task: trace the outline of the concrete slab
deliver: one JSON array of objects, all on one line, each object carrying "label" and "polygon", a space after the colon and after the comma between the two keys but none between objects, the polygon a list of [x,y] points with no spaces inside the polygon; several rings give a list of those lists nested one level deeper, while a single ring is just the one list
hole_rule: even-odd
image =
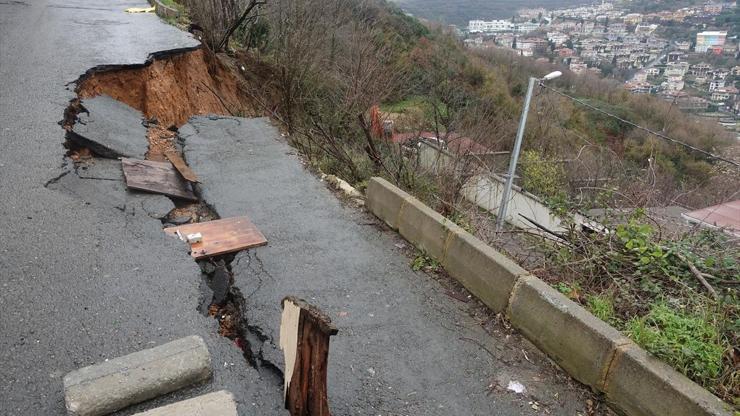
[{"label": "concrete slab", "polygon": [[79,145],[89,148],[98,155],[106,158],[129,157],[143,159],[148,149],[148,141],[146,137],[146,128],[142,125],[143,117],[142,113],[131,107],[106,95],[82,100],[81,104],[86,111],[79,114],[70,134],[69,138]]},{"label": "concrete slab", "polygon": [[167,196],[127,190],[119,161],[107,159],[96,159],[76,168],[47,186],[51,189],[61,190],[80,199],[85,204],[116,209],[132,216],[143,215],[155,219],[160,219],[166,216],[176,206]]},{"label": "concrete slab", "polygon": [[104,415],[126,407],[190,385],[207,381],[212,376],[211,358],[204,340],[197,336],[183,338],[149,349],[140,351],[71,372],[64,377],[65,402],[69,414],[75,416],[95,416]]},{"label": "concrete slab", "polygon": [[223,390],[216,392],[207,394],[151,410],[135,414],[134,416],[237,416],[237,410],[233,395],[229,392]]}]

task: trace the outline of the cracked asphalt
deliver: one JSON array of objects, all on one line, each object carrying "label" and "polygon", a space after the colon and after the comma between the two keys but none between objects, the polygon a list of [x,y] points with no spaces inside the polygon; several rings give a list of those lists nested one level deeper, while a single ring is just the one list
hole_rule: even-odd
[{"label": "cracked asphalt", "polygon": [[[548,360],[526,341],[500,327],[488,332],[469,313],[469,305],[447,296],[442,285],[425,273],[411,271],[409,257],[399,248],[404,242],[369,214],[341,202],[319,179],[307,171],[295,153],[268,119],[245,119],[217,116],[197,116],[180,129],[185,159],[199,176],[202,197],[223,217],[248,215],[269,241],[267,246],[239,253],[231,265],[236,285],[245,297],[245,315],[250,327],[265,343],[252,345],[252,349],[265,360],[282,369],[282,354],[278,349],[280,301],[290,294],[307,300],[331,316],[340,333],[332,338],[329,359],[329,399],[333,413],[339,415],[537,415],[546,410],[553,415],[587,414],[584,408],[590,393],[550,365]],[[519,381],[529,390],[522,396],[505,390],[510,381]]]},{"label": "cracked asphalt", "polygon": [[125,414],[225,387],[236,395],[240,414],[283,414],[281,385],[262,381],[262,374],[248,365],[233,343],[217,334],[217,322],[196,311],[202,294],[200,270],[180,242],[163,234],[156,212],[163,207],[157,198],[125,195],[116,161],[101,160],[86,171],[74,171],[64,156],[64,132],[58,123],[74,92],[66,86],[94,66],[143,64],[151,53],[199,46],[188,34],[165,24],[152,14],[125,14],[125,8],[146,6],[145,1],[99,0],[60,0],[0,1],[0,194],[0,339],[0,415],[65,415],[61,378],[68,371],[195,333],[205,339],[212,354],[215,373],[213,382],[128,409]]}]

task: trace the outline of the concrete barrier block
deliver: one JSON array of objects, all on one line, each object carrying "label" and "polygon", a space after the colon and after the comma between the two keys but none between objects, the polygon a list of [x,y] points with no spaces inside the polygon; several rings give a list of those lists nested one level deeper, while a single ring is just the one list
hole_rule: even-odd
[{"label": "concrete barrier block", "polygon": [[134,416],[238,416],[236,405],[233,395],[230,392],[222,390],[172,404],[144,412],[135,414]]},{"label": "concrete barrier block", "polygon": [[597,318],[538,278],[528,275],[520,278],[514,288],[508,311],[508,315],[513,325],[578,381],[603,391],[604,380],[614,353],[619,346],[627,345],[632,342],[615,329]]},{"label": "concrete barrier block", "polygon": [[390,227],[395,230],[398,230],[398,216],[404,201],[412,198],[410,195],[380,177],[374,177],[370,179],[366,192],[367,198],[366,205],[371,212],[386,223]]},{"label": "concrete barrier block", "polygon": [[453,232],[450,237],[443,266],[451,276],[462,283],[467,289],[495,312],[502,312],[506,307],[514,284],[518,276],[527,272],[505,256],[475,237],[466,232]]},{"label": "concrete barrier block", "polygon": [[414,198],[409,198],[403,206],[400,213],[398,226],[399,232],[405,239],[412,243],[418,248],[443,263],[446,251],[445,247],[449,231],[457,233],[464,232],[464,230],[451,221]]},{"label": "concrete barrier block", "polygon": [[729,416],[733,413],[728,405],[712,394],[634,344],[619,348],[614,357],[606,382],[605,389],[607,400],[631,416]]},{"label": "concrete barrier block", "polygon": [[81,416],[95,416],[107,414],[123,408],[179,389],[192,384],[208,380],[212,375],[210,355],[203,339],[197,336],[189,336],[150,349],[137,352],[102,363],[79,369],[69,373],[64,378],[64,386],[66,407],[70,415]]}]

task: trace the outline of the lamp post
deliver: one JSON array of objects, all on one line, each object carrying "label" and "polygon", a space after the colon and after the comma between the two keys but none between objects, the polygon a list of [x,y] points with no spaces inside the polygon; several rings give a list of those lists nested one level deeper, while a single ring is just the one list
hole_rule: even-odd
[{"label": "lamp post", "polygon": [[502,231],[508,207],[508,202],[513,184],[517,164],[526,125],[527,117],[534,88],[536,84],[557,78],[563,74],[559,71],[555,71],[548,74],[541,79],[533,77],[529,78],[528,88],[525,99],[524,105],[519,124],[515,144],[512,153],[504,190],[502,196],[497,219],[496,231]]}]

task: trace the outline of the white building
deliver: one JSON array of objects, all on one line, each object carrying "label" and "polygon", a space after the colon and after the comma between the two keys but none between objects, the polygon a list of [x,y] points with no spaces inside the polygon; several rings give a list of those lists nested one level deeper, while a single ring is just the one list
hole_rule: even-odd
[{"label": "white building", "polygon": [[635,25],[636,25],[642,22],[643,16],[642,14],[638,13],[631,13],[623,16],[623,21],[628,24]]},{"label": "white building", "polygon": [[680,51],[689,51],[690,49],[691,43],[688,41],[675,41],[676,48]]},{"label": "white building", "polygon": [[667,89],[670,91],[681,91],[684,87],[685,85],[682,77],[677,77],[669,76],[667,79]]},{"label": "white building", "polygon": [[725,88],[725,84],[726,84],[724,79],[715,79],[711,81],[710,81],[708,90],[711,92]]},{"label": "white building", "polygon": [[589,69],[588,68],[587,64],[580,62],[573,62],[569,65],[569,69],[574,73],[579,74],[587,71]]},{"label": "white building", "polygon": [[547,39],[552,42],[557,46],[559,46],[565,43],[566,43],[569,38],[568,35],[558,32],[547,32]]},{"label": "white building", "polygon": [[659,26],[658,24],[641,23],[636,26],[635,30],[635,34],[647,35],[651,34],[655,32]]},{"label": "white building", "polygon": [[706,31],[697,33],[696,38],[696,42],[695,51],[699,53],[704,53],[708,51],[711,47],[718,46],[724,46],[726,39],[727,31]]},{"label": "white building", "polygon": [[539,24],[538,23],[526,22],[521,22],[523,23],[518,23],[514,25],[514,30],[519,33],[528,33],[538,29],[539,28]]},{"label": "white building", "polygon": [[647,77],[648,75],[646,71],[639,71],[633,76],[632,81],[637,82],[645,82],[647,81]]},{"label": "white building", "polygon": [[514,25],[510,21],[506,20],[494,20],[490,21],[476,20],[469,21],[468,29],[470,33],[502,32],[512,31],[514,29]]}]

